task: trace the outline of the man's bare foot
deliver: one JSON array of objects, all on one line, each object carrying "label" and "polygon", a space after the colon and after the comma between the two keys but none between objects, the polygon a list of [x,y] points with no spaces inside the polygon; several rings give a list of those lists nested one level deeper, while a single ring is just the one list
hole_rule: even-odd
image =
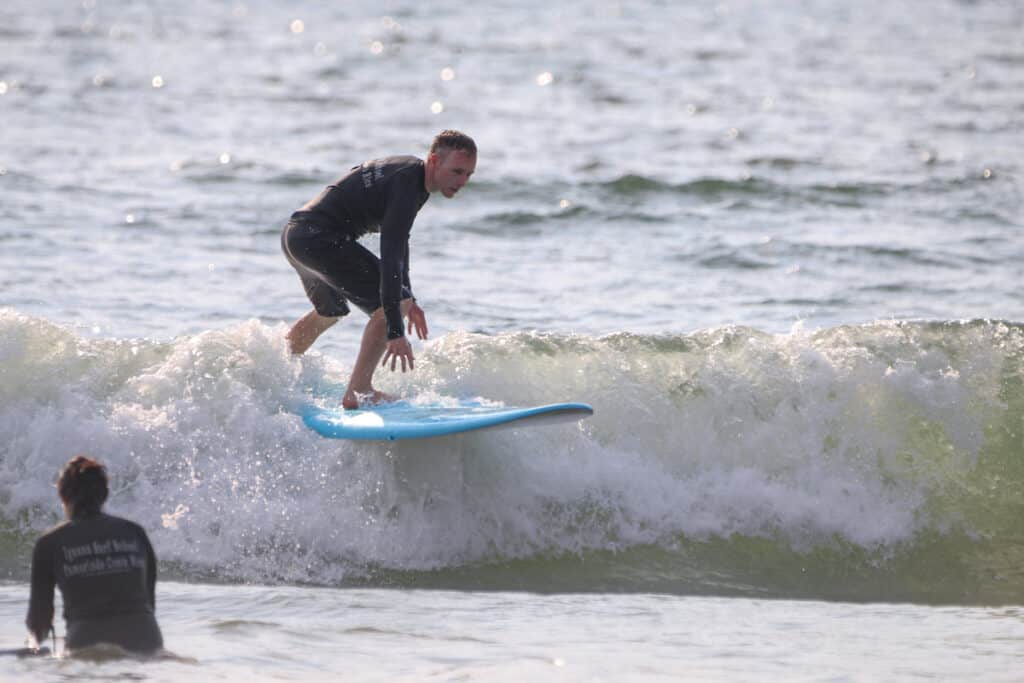
[{"label": "man's bare foot", "polygon": [[343,410],[354,410],[364,406],[397,401],[398,397],[394,395],[373,389],[368,392],[360,392],[348,391],[343,398],[342,403]]}]

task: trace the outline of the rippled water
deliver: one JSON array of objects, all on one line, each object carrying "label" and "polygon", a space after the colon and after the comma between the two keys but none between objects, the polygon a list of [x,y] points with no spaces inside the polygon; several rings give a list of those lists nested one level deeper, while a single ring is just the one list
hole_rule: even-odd
[{"label": "rippled water", "polygon": [[477,179],[458,201],[431,201],[414,230],[413,275],[435,330],[686,331],[730,322],[783,330],[799,318],[820,326],[895,317],[1020,319],[1021,205],[1019,114],[1024,106],[1024,54],[1019,45],[1022,9],[1014,3],[938,3],[924,18],[908,3],[804,4],[784,10],[756,2],[702,7],[525,4],[469,10],[456,3],[393,3],[371,13],[355,5],[281,7],[271,3],[178,5],[174,11],[139,3],[13,4],[4,9],[2,209],[5,304],[121,335],[175,335],[246,318],[291,319],[306,306],[274,238],[286,216],[352,163],[384,153],[420,153],[440,127],[456,126],[476,135],[482,151]]},{"label": "rippled water", "polygon": [[[1020,614],[991,605],[1024,604],[1020,533],[1022,347],[1024,7],[1015,2],[715,3],[359,3],[15,1],[0,6],[0,541],[6,577],[4,617],[17,622],[31,538],[57,518],[50,478],[71,449],[88,448],[123,476],[111,505],[150,527],[167,576],[166,633],[169,647],[199,662],[127,670],[170,679],[181,665],[230,677],[310,674],[297,660],[262,661],[267,640],[298,648],[291,583],[301,583],[344,615],[365,593],[409,632],[376,640],[381,624],[319,620],[323,651],[366,648],[351,674],[358,680],[552,675],[578,681],[603,672],[573,664],[622,643],[587,620],[588,608],[637,641],[658,643],[664,624],[705,618],[726,623],[711,642],[690,638],[694,654],[657,666],[660,644],[620,660],[623,677],[763,678],[787,672],[857,679],[955,675],[939,644],[951,632],[975,634],[980,646],[957,651],[978,673],[1019,670]],[[346,319],[302,361],[289,359],[280,336],[309,305],[279,250],[278,232],[290,213],[351,165],[376,155],[422,153],[444,127],[465,129],[481,147],[477,174],[457,199],[432,198],[413,228],[411,277],[433,333],[416,375],[381,379],[398,392],[479,395],[515,403],[573,399],[593,401],[598,413],[581,427],[462,441],[409,452],[316,440],[293,415],[300,401],[327,400],[345,378],[362,322]],[[417,647],[419,631],[462,608],[470,616],[462,636],[488,642],[442,662]],[[256,582],[248,599],[270,605],[253,632],[245,615],[204,616],[207,582]],[[845,624],[841,603],[785,603],[790,599],[920,602],[851,613],[855,624],[822,659],[807,656],[806,641]],[[549,609],[564,619],[550,650],[518,642]],[[799,612],[793,634],[771,616],[755,638],[725,615]],[[870,674],[853,632],[889,634]],[[482,590],[516,591],[507,621],[484,619],[496,606]],[[532,593],[579,593],[558,607]],[[662,607],[637,621],[633,607],[650,599]],[[523,659],[493,658],[512,641]],[[233,644],[222,654],[196,635]],[[256,460],[275,478],[254,477]]]},{"label": "rippled water", "polygon": [[[1019,608],[932,608],[908,605],[856,605],[808,602],[723,600],[718,598],[666,599],[659,595],[539,596],[523,593],[463,593],[424,591],[327,591],[320,589],[201,586],[169,585],[165,589],[164,630],[179,633],[172,655],[159,662],[142,663],[94,656],[94,660],[0,660],[0,672],[12,680],[49,680],[126,678],[158,681],[207,680],[400,681],[445,680],[523,681],[828,680],[905,680],[915,679],[1019,681],[1024,618]],[[0,616],[7,618],[20,595],[0,583]],[[237,613],[239,603],[247,606],[244,616]]]}]

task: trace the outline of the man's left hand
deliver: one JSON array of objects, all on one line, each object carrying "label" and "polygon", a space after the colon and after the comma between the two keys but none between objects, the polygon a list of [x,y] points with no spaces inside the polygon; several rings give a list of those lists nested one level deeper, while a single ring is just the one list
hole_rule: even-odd
[{"label": "man's left hand", "polygon": [[415,329],[417,336],[420,340],[425,340],[428,336],[428,330],[424,312],[413,300],[408,311],[408,333],[410,333]]}]

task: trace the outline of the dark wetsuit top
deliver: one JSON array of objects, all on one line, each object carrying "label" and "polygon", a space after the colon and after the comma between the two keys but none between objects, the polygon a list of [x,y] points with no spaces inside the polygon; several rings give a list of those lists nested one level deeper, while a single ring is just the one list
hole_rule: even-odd
[{"label": "dark wetsuit top", "polygon": [[404,336],[400,304],[405,290],[410,296],[408,239],[415,217],[430,196],[425,187],[425,161],[413,156],[394,156],[369,161],[353,168],[292,216],[292,220],[311,224],[337,236],[354,240],[369,232],[380,231],[380,262],[379,297],[386,317],[389,340]]},{"label": "dark wetsuit top", "polygon": [[156,557],[143,527],[131,521],[101,513],[76,517],[51,529],[36,542],[32,559],[30,604],[25,624],[41,643],[52,625],[54,606],[54,585],[59,586],[63,597],[64,617],[67,622],[67,647],[74,648],[101,642],[113,643],[134,651],[152,651],[162,647],[162,638],[154,616],[155,607]]}]

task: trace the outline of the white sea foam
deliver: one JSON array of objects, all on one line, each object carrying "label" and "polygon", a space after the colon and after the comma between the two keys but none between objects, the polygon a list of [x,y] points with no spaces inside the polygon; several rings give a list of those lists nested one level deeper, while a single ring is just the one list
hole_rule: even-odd
[{"label": "white sea foam", "polygon": [[109,510],[137,519],[150,529],[161,559],[224,576],[331,582],[378,568],[423,570],[491,560],[679,542],[739,535],[778,538],[798,551],[838,539],[873,551],[909,541],[921,530],[956,523],[936,501],[946,486],[969,470],[982,443],[985,422],[998,406],[992,384],[1004,352],[991,343],[997,323],[929,330],[927,326],[886,324],[775,336],[740,328],[712,330],[687,337],[561,337],[532,334],[485,336],[456,332],[428,346],[411,375],[381,375],[381,387],[415,397],[490,397],[512,405],[583,399],[594,404],[596,415],[578,424],[482,433],[422,441],[368,444],[323,439],[304,427],[295,413],[304,402],[336,400],[347,366],[320,354],[292,359],[283,340],[284,328],[254,321],[167,342],[85,340],[60,327],[7,310],[0,313],[4,385],[0,414],[0,499],[4,517],[35,531],[57,520],[58,507],[52,483],[60,465],[75,453],[91,453],[105,462],[114,478]]}]

